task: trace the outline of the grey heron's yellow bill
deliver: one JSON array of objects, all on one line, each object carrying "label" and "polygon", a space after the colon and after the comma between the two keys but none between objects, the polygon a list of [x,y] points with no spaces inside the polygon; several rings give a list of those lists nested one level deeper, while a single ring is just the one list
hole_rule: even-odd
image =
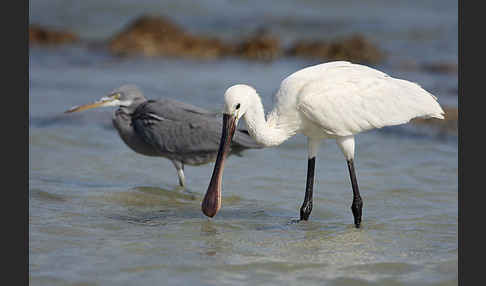
[{"label": "grey heron's yellow bill", "polygon": [[118,101],[119,103],[120,94],[116,93],[115,94],[105,97],[102,98],[94,103],[77,106],[74,106],[64,112],[66,113],[70,113],[77,112],[81,111],[98,107],[111,106],[115,106]]},{"label": "grey heron's yellow bill", "polygon": [[211,217],[215,216],[221,206],[222,177],[224,168],[224,162],[229,151],[231,142],[236,129],[236,119],[233,115],[223,114],[223,123],[221,139],[217,157],[210,182],[202,203],[202,211],[206,216]]}]

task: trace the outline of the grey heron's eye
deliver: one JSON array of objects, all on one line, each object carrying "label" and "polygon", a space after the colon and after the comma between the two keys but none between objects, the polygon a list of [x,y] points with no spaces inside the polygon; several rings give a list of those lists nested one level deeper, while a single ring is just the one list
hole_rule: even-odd
[{"label": "grey heron's eye", "polygon": [[240,108],[240,104],[238,103],[235,108],[238,109]]}]

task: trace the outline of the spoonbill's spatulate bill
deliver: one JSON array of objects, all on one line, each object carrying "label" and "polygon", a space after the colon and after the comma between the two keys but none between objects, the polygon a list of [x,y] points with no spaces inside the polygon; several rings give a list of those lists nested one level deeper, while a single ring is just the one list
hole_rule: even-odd
[{"label": "spoonbill's spatulate bill", "polygon": [[312,206],[315,160],[320,142],[324,139],[334,139],[342,151],[347,162],[353,193],[352,210],[355,226],[359,228],[361,223],[363,202],[359,190],[353,161],[355,144],[354,135],[360,132],[392,125],[404,124],[416,117],[444,119],[444,112],[434,96],[415,83],[395,78],[373,68],[344,61],[335,61],[308,67],[295,72],[283,80],[277,93],[275,106],[265,119],[264,110],[261,100],[255,89],[251,86],[239,84],[227,89],[224,96],[223,127],[219,150],[211,179],[202,204],[202,212],[212,218],[221,207],[221,193],[224,162],[239,120],[244,117],[249,132],[258,142],[266,147],[278,145],[297,133],[304,134],[308,139],[308,163],[307,178],[304,201],[300,211],[300,220],[307,220],[312,210]]},{"label": "spoonbill's spatulate bill", "polygon": [[[199,107],[169,99],[147,100],[135,85],[123,85],[93,104],[88,104],[71,108],[66,113],[76,112],[96,107],[119,106],[113,116],[113,124],[123,141],[133,150],[138,153],[149,156],[158,156],[170,159],[177,170],[180,185],[185,187],[184,165],[199,165],[214,161],[217,155],[219,140],[221,136],[222,125],[216,114]],[[261,148],[245,130],[235,130],[236,135],[230,147],[231,152],[240,152],[245,149],[252,148]]]}]

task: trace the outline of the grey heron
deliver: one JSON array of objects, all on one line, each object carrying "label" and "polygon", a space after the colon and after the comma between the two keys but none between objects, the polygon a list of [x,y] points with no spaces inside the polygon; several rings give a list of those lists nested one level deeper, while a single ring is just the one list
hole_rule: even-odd
[{"label": "grey heron", "polygon": [[264,110],[261,99],[253,87],[240,84],[228,88],[224,95],[223,120],[223,129],[219,152],[208,188],[202,203],[202,212],[212,218],[221,207],[221,184],[225,157],[240,118],[244,118],[249,132],[258,142],[266,147],[279,145],[295,134],[302,134],[308,137],[308,159],[307,178],[304,201],[300,210],[300,220],[307,220],[311,212],[313,191],[315,162],[320,142],[325,139],[335,139],[347,162],[353,193],[353,201],[351,207],[356,228],[360,228],[363,202],[359,190],[354,165],[354,135],[361,132],[390,125],[403,124],[417,117],[444,119],[444,111],[438,103],[437,98],[416,84],[405,80],[394,78],[380,71],[366,66],[343,61],[319,64],[302,69],[290,75],[282,81],[275,97],[277,101],[272,111],[265,117]]},{"label": "grey heron", "polygon": [[[215,161],[217,155],[222,126],[221,120],[216,117],[217,113],[189,104],[166,98],[158,100],[147,100],[136,85],[123,85],[94,103],[71,107],[66,113],[71,113],[98,107],[119,106],[113,115],[112,122],[124,143],[136,152],[148,156],[158,156],[167,158],[172,162],[177,171],[180,186],[185,187],[184,165],[200,165]],[[246,130],[237,130],[230,148],[233,153],[238,153],[245,149],[263,147],[254,141]]]}]

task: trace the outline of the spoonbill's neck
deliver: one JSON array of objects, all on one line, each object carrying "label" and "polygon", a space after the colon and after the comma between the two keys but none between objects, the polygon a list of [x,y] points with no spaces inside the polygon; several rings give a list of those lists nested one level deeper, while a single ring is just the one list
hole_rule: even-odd
[{"label": "spoonbill's neck", "polygon": [[263,105],[259,96],[256,96],[253,101],[250,107],[244,115],[244,117],[249,133],[259,143],[267,147],[280,145],[282,143],[290,137],[296,133],[284,124],[279,124],[279,120],[278,113],[274,110],[270,112],[266,121],[265,117]]}]

